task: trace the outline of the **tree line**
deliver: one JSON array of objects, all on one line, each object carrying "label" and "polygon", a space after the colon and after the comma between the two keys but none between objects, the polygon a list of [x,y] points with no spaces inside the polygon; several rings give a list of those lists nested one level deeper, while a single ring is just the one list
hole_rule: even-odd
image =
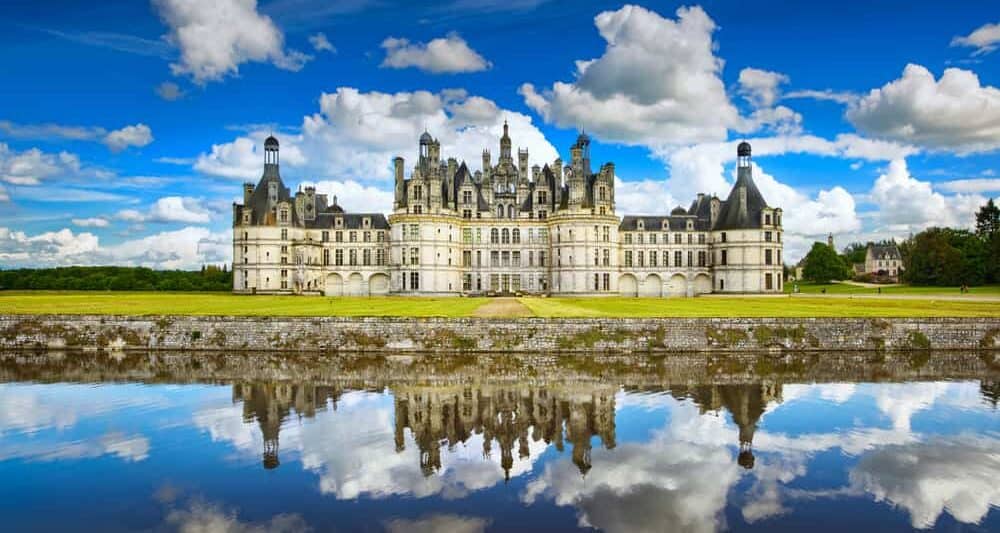
[{"label": "tree line", "polygon": [[102,290],[127,291],[232,291],[232,275],[226,266],[207,265],[196,271],[168,270],[155,270],[143,267],[97,266],[81,266],[35,269],[22,269],[0,270],[0,290]]},{"label": "tree line", "polygon": [[[929,228],[897,243],[903,264],[902,281],[914,285],[945,286],[978,285],[994,283],[1000,283],[1000,210],[991,198],[976,214],[975,230],[935,227]],[[824,284],[832,280],[852,279],[853,273],[852,264],[864,262],[867,244],[851,243],[839,254],[827,244],[816,242],[804,260],[802,278]]]}]

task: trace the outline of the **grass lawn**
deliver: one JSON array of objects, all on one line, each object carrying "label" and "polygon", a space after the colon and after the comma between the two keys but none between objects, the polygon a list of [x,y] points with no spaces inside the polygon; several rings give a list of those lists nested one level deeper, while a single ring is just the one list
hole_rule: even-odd
[{"label": "grass lawn", "polygon": [[18,291],[14,292],[0,292],[0,313],[11,314],[110,314],[133,315],[229,315],[252,316],[358,316],[457,317],[469,316],[488,299],[482,298],[347,297],[339,298],[258,295],[250,296],[220,293],[121,292]]},{"label": "grass lawn", "polygon": [[[824,288],[828,294],[878,294],[878,287],[866,287],[844,283],[819,284],[807,282],[798,282],[799,292],[805,294],[820,294]],[[942,287],[898,285],[881,287],[881,294],[891,295],[895,294],[906,295],[936,295],[957,296],[961,295],[959,287]],[[969,287],[969,295],[1000,296],[1000,285],[986,285],[975,287]],[[792,293],[793,283],[785,283],[784,293]]]},{"label": "grass lawn", "polygon": [[521,302],[540,317],[600,317],[604,316],[627,317],[993,317],[1000,316],[1000,302],[966,301],[936,301],[932,299],[856,299],[798,296],[789,298],[777,297],[711,297],[666,299],[652,298],[522,298]]},{"label": "grass lawn", "polygon": [[[223,293],[108,292],[17,291],[0,293],[0,314],[109,314],[132,315],[227,315],[250,316],[391,316],[414,317],[523,316],[556,317],[931,317],[1000,317],[1000,301],[969,301],[936,300],[932,297],[903,299],[873,298],[856,299],[801,295],[793,297],[711,297],[662,299],[652,298],[544,298],[526,297],[505,303],[522,305],[497,306],[505,301],[486,298],[350,297],[339,298],[284,296],[246,296]],[[477,313],[477,309],[488,303],[492,305],[481,310],[489,313]],[[501,309],[512,308],[511,315],[504,315]]]}]

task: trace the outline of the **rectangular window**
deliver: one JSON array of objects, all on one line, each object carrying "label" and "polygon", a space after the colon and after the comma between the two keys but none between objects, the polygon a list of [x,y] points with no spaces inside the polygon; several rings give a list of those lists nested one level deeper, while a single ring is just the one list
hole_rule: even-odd
[{"label": "rectangular window", "polygon": [[543,267],[546,266],[546,253],[543,251],[539,251],[539,255],[538,260],[539,266]]},{"label": "rectangular window", "polygon": [[706,242],[706,235],[702,233],[698,235],[698,243],[701,244],[705,244]]},{"label": "rectangular window", "polygon": [[642,251],[638,251],[636,256],[637,262],[637,266],[639,267],[643,267],[644,265],[644,252]]},{"label": "rectangular window", "polygon": [[499,252],[497,251],[492,251],[490,255],[491,259],[491,261],[490,266],[496,268],[494,267],[499,267]]},{"label": "rectangular window", "polygon": [[649,266],[652,267],[657,267],[657,252],[655,251],[649,251]]},{"label": "rectangular window", "polygon": [[356,266],[357,264],[357,250],[355,249],[350,249],[349,252],[349,265],[352,266]]},{"label": "rectangular window", "polygon": [[644,234],[642,233],[638,233],[636,236],[636,242],[639,244],[643,244],[644,240]]},{"label": "rectangular window", "polygon": [[509,267],[510,265],[510,252],[504,250],[501,254],[501,262],[503,267]]},{"label": "rectangular window", "polygon": [[513,251],[511,256],[512,266],[516,268],[521,266],[521,264],[520,251]]},{"label": "rectangular window", "polygon": [[683,266],[682,253],[681,251],[675,251],[674,254],[674,267],[681,267]]},{"label": "rectangular window", "polygon": [[355,231],[350,231],[349,234],[349,242],[353,243],[357,242],[357,232]]},{"label": "rectangular window", "polygon": [[288,230],[286,229],[282,229],[281,232],[281,240],[287,240],[288,238]]},{"label": "rectangular window", "polygon": [[693,252],[688,250],[687,255],[687,266],[690,267],[694,265],[693,256]]},{"label": "rectangular window", "polygon": [[420,265],[419,254],[419,248],[411,248],[410,253],[410,265]]},{"label": "rectangular window", "polygon": [[366,266],[371,266],[371,250],[369,249],[364,249],[363,252],[363,265]]},{"label": "rectangular window", "polygon": [[409,227],[409,239],[414,240],[419,240],[420,236],[419,224],[410,224]]},{"label": "rectangular window", "polygon": [[674,240],[675,244],[682,244],[682,234],[678,233],[674,233]]},{"label": "rectangular window", "polygon": [[472,244],[472,228],[463,228],[462,233],[462,240],[464,244]]},{"label": "rectangular window", "polygon": [[766,249],[765,252],[765,265],[772,265],[773,258],[772,255],[772,250],[770,249]]},{"label": "rectangular window", "polygon": [[419,272],[410,272],[410,290],[419,290]]},{"label": "rectangular window", "polygon": [[471,250],[463,250],[463,267],[472,267],[472,254]]},{"label": "rectangular window", "polygon": [[772,242],[772,232],[770,231],[765,231],[764,234],[764,238],[765,242]]},{"label": "rectangular window", "polygon": [[721,241],[722,243],[726,243],[727,241],[727,236],[725,232],[722,232],[720,236],[721,237]]},{"label": "rectangular window", "polygon": [[336,250],[335,251],[335,265],[340,266],[344,265],[343,264],[343,251],[342,249],[338,249]]},{"label": "rectangular window", "polygon": [[463,290],[466,291],[471,291],[472,289],[472,275],[470,274],[465,274],[463,277]]},{"label": "rectangular window", "polygon": [[376,238],[378,243],[384,242],[385,238],[385,232],[383,231],[378,231],[376,235],[378,236]]},{"label": "rectangular window", "polygon": [[594,290],[595,292],[600,290],[600,274],[596,273],[595,273],[593,278],[594,280]]},{"label": "rectangular window", "polygon": [[765,290],[773,290],[773,277],[771,273],[766,273],[765,276]]},{"label": "rectangular window", "polygon": [[323,252],[323,264],[324,266],[329,265],[330,256],[329,251],[328,249],[324,249]]},{"label": "rectangular window", "polygon": [[371,242],[371,232],[369,231],[364,231],[363,234],[363,242],[367,243]]},{"label": "rectangular window", "polygon": [[376,255],[376,257],[377,265],[382,266],[384,266],[386,262],[385,257],[385,250],[383,249],[378,249]]},{"label": "rectangular window", "polygon": [[471,204],[472,202],[472,191],[466,190],[464,191],[463,192],[463,203],[466,204]]},{"label": "rectangular window", "polygon": [[649,235],[649,243],[652,244],[656,244],[657,242],[657,235],[654,233],[653,233]]},{"label": "rectangular window", "polygon": [[343,242],[343,232],[341,231],[336,231],[335,234],[335,242]]},{"label": "rectangular window", "polygon": [[483,266],[482,259],[482,251],[477,250],[476,253],[476,266],[479,267]]},{"label": "rectangular window", "polygon": [[705,251],[699,251],[698,254],[698,266],[701,267],[705,267],[707,262],[707,255]]},{"label": "rectangular window", "polygon": [[610,250],[605,248],[602,252],[602,262],[603,266],[610,266]]},{"label": "rectangular window", "polygon": [[720,261],[720,265],[724,265],[723,266],[728,264],[727,259],[727,250],[722,250],[721,253]]},{"label": "rectangular window", "polygon": [[625,236],[625,244],[631,244],[632,242],[632,234],[630,233],[626,233]]},{"label": "rectangular window", "polygon": [[627,250],[625,252],[625,266],[628,267],[632,267],[633,263],[633,259],[632,252],[633,251]]},{"label": "rectangular window", "polygon": [[322,231],[321,236],[322,243],[323,242],[329,242],[329,231]]}]

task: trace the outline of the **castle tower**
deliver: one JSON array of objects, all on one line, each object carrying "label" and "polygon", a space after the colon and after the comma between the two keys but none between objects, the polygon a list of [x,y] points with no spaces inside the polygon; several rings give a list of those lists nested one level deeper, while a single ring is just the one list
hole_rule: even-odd
[{"label": "castle tower", "polygon": [[500,149],[501,147],[500,160],[503,161],[512,162],[511,141],[509,134],[507,121],[505,120],[503,127],[503,134],[500,141]]}]

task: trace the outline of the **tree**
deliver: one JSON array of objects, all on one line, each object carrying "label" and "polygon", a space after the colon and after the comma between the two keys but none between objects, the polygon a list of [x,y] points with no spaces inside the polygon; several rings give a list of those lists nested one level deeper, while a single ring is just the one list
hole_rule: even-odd
[{"label": "tree", "polygon": [[1000,210],[991,198],[976,214],[976,234],[982,241],[985,247],[986,261],[985,277],[987,282],[1000,282]]},{"label": "tree", "polygon": [[832,280],[842,280],[850,277],[850,269],[834,249],[824,243],[816,242],[806,256],[803,271],[803,277],[808,280],[819,283],[827,283]]},{"label": "tree", "polygon": [[947,228],[929,228],[913,237],[909,242],[908,253],[904,260],[905,267],[904,274],[906,281],[916,285],[936,285],[940,286],[959,285],[966,283],[973,284],[971,280],[963,279],[970,273],[963,264],[963,251],[953,245],[953,241],[962,245],[963,236]]},{"label": "tree", "polygon": [[865,261],[867,250],[867,245],[860,242],[854,242],[845,247],[843,251],[842,256],[849,266],[857,263],[862,263]]}]

